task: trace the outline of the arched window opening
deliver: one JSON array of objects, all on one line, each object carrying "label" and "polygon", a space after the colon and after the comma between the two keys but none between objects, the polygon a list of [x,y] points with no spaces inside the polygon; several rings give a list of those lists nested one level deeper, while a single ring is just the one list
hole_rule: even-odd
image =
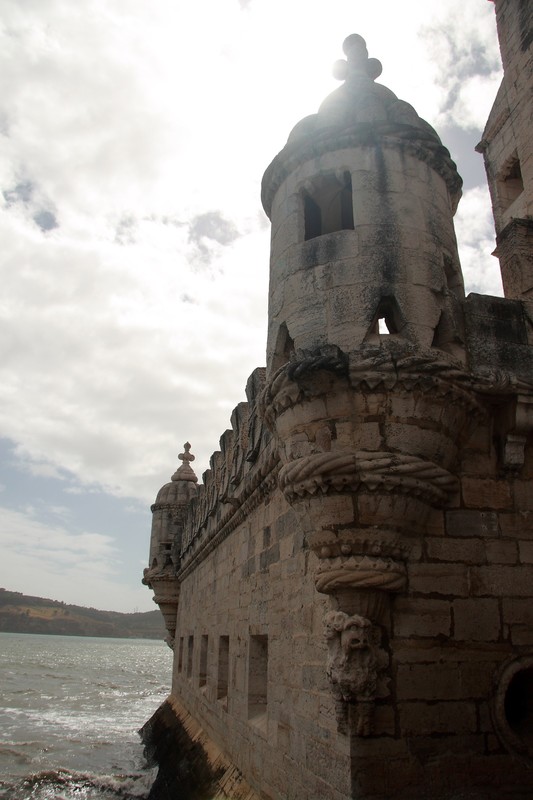
[{"label": "arched window opening", "polygon": [[404,326],[404,320],[397,303],[396,299],[392,296],[385,296],[380,299],[375,313],[366,335],[365,340],[370,341],[376,340],[376,337],[399,334]]}]

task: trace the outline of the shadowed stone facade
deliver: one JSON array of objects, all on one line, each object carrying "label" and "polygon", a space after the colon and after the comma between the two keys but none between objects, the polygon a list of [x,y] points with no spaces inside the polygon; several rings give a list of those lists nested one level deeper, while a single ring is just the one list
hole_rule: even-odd
[{"label": "shadowed stone facade", "polygon": [[152,797],[182,796],[184,762],[190,775],[198,763],[198,796],[308,800],[531,797],[533,782],[533,365],[531,310],[533,167],[531,121],[533,114],[533,5],[522,0],[495,0],[505,76],[481,142],[491,189],[506,298],[465,295],[453,224],[462,182],[436,132],[410,106],[376,81],[382,70],[358,35],[349,36],[335,74],[344,82],[315,113],[298,123],[264,175],[261,201],[272,223],[267,366],[255,371],[200,485],[196,481],[187,444],[180,467],[156,499],[149,566],[144,577],[164,615],[174,656],[172,695],[144,730],[161,766]]}]

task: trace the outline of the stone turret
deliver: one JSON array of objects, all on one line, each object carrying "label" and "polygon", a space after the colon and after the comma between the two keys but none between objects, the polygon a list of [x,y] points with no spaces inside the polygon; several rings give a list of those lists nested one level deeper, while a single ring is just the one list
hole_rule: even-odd
[{"label": "stone turret", "polygon": [[[315,577],[316,589],[332,596],[334,610],[386,625],[389,595],[406,589],[406,565],[412,552],[420,552],[420,540],[434,507],[443,507],[458,489],[454,474],[461,445],[484,410],[468,387],[461,304],[465,296],[452,219],[463,184],[437,134],[412,108],[375,80],[382,66],[368,57],[364,39],[354,34],[343,42],[347,60],[335,67],[345,83],[324,101],[317,114],[301,120],[264,175],[262,199],[272,222],[271,276],[265,417],[277,437],[281,460],[280,485],[296,513],[319,562]],[[359,729],[367,735],[371,724],[361,719]]]},{"label": "stone turret", "polygon": [[335,74],[344,74],[344,83],[323,102],[317,114],[305,118],[295,126],[284,149],[277,155],[265,173],[262,186],[262,203],[272,222],[271,269],[267,369],[271,376],[295,352],[305,352],[332,345],[351,352],[367,344],[380,345],[382,332],[412,348],[436,348],[463,357],[461,326],[457,314],[457,303],[465,297],[452,218],[461,194],[461,178],[435,131],[409,105],[373,79],[382,71],[377,59],[368,59],[364,39],[354,34],[343,42],[348,61],[338,62]]},{"label": "stone turret", "polygon": [[171,481],[163,486],[158,492],[155,503],[151,506],[152,516],[152,526],[150,544],[149,567],[144,570],[143,583],[154,591],[153,601],[160,606],[168,633],[167,643],[173,647],[176,624],[176,616],[179,599],[179,583],[176,577],[184,516],[190,500],[195,496],[197,488],[197,478],[190,464],[196,457],[190,453],[191,445],[187,442],[184,446],[184,452],[178,456],[182,463],[172,476]]}]

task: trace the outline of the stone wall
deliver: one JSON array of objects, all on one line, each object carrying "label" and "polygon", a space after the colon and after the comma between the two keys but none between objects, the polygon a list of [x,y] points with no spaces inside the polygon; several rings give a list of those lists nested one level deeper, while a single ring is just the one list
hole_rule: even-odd
[{"label": "stone wall", "polygon": [[[505,441],[496,435],[498,414],[517,394],[485,379],[481,368],[478,388],[491,388],[492,392],[477,395],[480,410],[461,449],[453,490],[444,508],[432,507],[423,526],[416,528],[409,498],[404,499],[404,513],[413,519],[414,538],[406,563],[406,588],[393,596],[379,624],[377,686],[374,692],[371,729],[360,727],[362,700],[352,697],[346,703],[336,690],[341,683],[327,636],[328,615],[337,614],[338,603],[315,590],[319,563],[310,535],[280,488],[280,459],[271,436],[259,422],[258,403],[240,405],[232,417],[234,429],[223,436],[225,451],[215,454],[200,500],[191,502],[183,527],[172,695],[203,730],[207,741],[223,751],[227,759],[261,798],[323,798],[452,797],[469,789],[468,797],[501,797],[494,788],[503,773],[518,798],[529,797],[530,774],[527,767],[530,751],[533,626],[528,609],[533,606],[533,500],[530,495],[533,461],[530,437],[522,438],[523,464],[504,466]],[[237,439],[252,421],[263,445],[254,461],[245,461],[253,435]],[[352,489],[323,493],[323,505],[337,504],[337,521],[344,495],[352,504]],[[408,406],[419,409],[425,392],[413,386]],[[241,464],[240,480],[228,480],[229,464]],[[373,490],[375,523],[383,499]],[[390,411],[392,402],[383,394],[376,404]],[[516,718],[515,706],[524,707],[524,716]],[[360,393],[368,396],[368,386],[358,383]],[[329,387],[338,404],[339,392]]]}]

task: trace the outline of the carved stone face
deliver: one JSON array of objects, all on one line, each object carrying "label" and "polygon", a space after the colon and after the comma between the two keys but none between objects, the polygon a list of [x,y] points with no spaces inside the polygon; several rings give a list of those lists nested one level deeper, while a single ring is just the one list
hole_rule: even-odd
[{"label": "carved stone face", "polygon": [[357,624],[350,624],[341,634],[341,647],[344,652],[348,652],[354,650],[361,650],[369,647],[370,645],[368,629]]}]

